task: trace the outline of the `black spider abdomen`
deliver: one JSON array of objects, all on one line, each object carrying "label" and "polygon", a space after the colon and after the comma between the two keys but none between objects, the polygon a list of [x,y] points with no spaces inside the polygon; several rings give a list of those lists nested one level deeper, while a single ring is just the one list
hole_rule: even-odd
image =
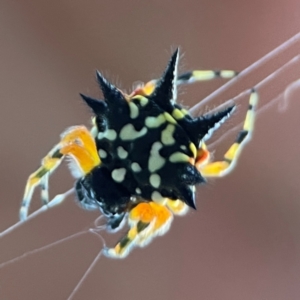
[{"label": "black spider abdomen", "polygon": [[84,201],[86,205],[90,204],[92,206],[98,205],[102,212],[107,216],[112,217],[115,215],[119,215],[125,212],[131,197],[130,192],[120,183],[116,182],[112,179],[111,174],[108,169],[102,166],[99,166],[90,173],[81,179],[76,183],[76,189],[79,201]]}]

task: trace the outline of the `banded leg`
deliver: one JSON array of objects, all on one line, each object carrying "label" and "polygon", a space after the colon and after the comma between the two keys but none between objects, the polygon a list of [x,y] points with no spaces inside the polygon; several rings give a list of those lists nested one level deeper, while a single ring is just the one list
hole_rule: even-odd
[{"label": "banded leg", "polygon": [[177,85],[184,84],[188,84],[200,81],[206,81],[218,78],[229,79],[234,77],[238,75],[239,73],[235,71],[231,70],[192,70],[194,71],[187,72],[179,75],[177,79]]},{"label": "banded leg", "polygon": [[27,182],[23,199],[20,211],[20,219],[25,220],[28,214],[28,211],[33,193],[37,185],[41,185],[42,189],[42,201],[44,205],[49,202],[48,189],[48,180],[49,176],[60,164],[65,156],[72,157],[74,165],[71,165],[73,171],[73,175],[81,176],[88,173],[96,166],[100,164],[100,161],[94,140],[89,131],[83,126],[78,126],[76,127],[72,127],[62,134],[60,143],[53,147],[52,149],[45,157],[42,161],[40,168],[29,176]]},{"label": "banded leg", "polygon": [[[239,73],[235,71],[231,70],[195,70],[181,74],[177,77],[177,85],[194,83],[195,82],[202,81],[206,81],[219,78],[228,79],[232,78],[238,75]],[[148,96],[152,94],[156,86],[157,82],[157,80],[152,80],[143,85],[144,84],[142,84],[136,87],[136,89],[131,93],[129,97],[131,98],[137,95],[146,96]]]},{"label": "banded leg", "polygon": [[163,205],[153,202],[141,202],[131,210],[128,217],[128,221],[130,226],[130,229],[125,237],[122,238],[119,242],[114,248],[106,249],[104,252],[106,256],[117,258],[123,258],[128,255],[130,251],[134,246],[138,246],[143,247],[149,243],[155,236],[162,235],[167,232],[170,226],[173,216],[171,212]]},{"label": "banded leg", "polygon": [[229,173],[234,167],[240,153],[246,143],[251,139],[251,135],[253,131],[254,126],[255,114],[255,109],[257,105],[258,99],[258,95],[256,90],[252,88],[249,100],[249,106],[244,123],[243,128],[238,134],[235,142],[228,150],[225,154],[223,161],[209,162],[203,157],[209,157],[209,152],[205,148],[199,150],[203,152],[198,156],[198,160],[195,165],[204,177],[220,177],[225,175]]}]

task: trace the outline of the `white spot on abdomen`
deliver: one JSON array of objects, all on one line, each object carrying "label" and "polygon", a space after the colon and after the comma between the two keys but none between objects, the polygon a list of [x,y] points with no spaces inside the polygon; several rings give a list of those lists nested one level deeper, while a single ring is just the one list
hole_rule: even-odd
[{"label": "white spot on abdomen", "polygon": [[139,111],[139,110],[136,104],[132,102],[129,102],[130,116],[131,119],[134,119],[138,117]]},{"label": "white spot on abdomen", "polygon": [[127,124],[121,129],[120,134],[120,138],[125,141],[132,140],[134,140],[140,137],[141,137],[147,133],[147,129],[148,128],[144,127],[139,131],[136,131],[133,125],[131,124]]},{"label": "white spot on abdomen", "polygon": [[98,136],[99,141],[100,140],[104,138],[107,138],[108,140],[113,141],[116,139],[117,135],[116,131],[112,129],[109,129],[103,132],[99,132],[97,138]]},{"label": "white spot on abdomen", "polygon": [[123,159],[127,158],[128,154],[128,152],[121,146],[120,145],[117,149],[117,151],[119,158]]},{"label": "white spot on abdomen", "polygon": [[101,159],[102,158],[106,158],[107,156],[107,152],[105,150],[101,149],[100,148],[98,152]]},{"label": "white spot on abdomen", "polygon": [[157,174],[152,174],[149,179],[150,183],[153,187],[158,188],[160,186],[161,180],[160,176]]},{"label": "white spot on abdomen", "polygon": [[165,164],[166,160],[159,154],[159,150],[162,148],[162,144],[160,142],[156,142],[152,144],[152,147],[150,152],[150,156],[148,162],[148,168],[151,173],[156,172],[154,171],[158,170]]},{"label": "white spot on abdomen", "polygon": [[112,177],[114,181],[118,182],[122,182],[124,180],[126,173],[126,169],[124,168],[118,168],[120,169],[116,169],[112,171]]},{"label": "white spot on abdomen", "polygon": [[131,165],[131,169],[135,172],[140,172],[142,170],[140,166],[137,162],[133,162]]},{"label": "white spot on abdomen", "polygon": [[175,126],[171,124],[170,124],[162,131],[161,136],[161,140],[164,145],[171,145],[175,144],[175,140],[173,136],[173,134],[175,130]]}]

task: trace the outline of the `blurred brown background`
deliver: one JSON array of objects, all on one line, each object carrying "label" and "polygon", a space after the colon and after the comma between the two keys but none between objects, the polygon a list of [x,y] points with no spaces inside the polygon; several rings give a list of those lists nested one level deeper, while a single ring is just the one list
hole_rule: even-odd
[{"label": "blurred brown background", "polygon": [[[18,221],[18,211],[27,176],[38,166],[40,160],[59,139],[59,135],[68,125],[89,124],[90,113],[80,100],[78,92],[100,97],[94,78],[95,69],[101,70],[114,82],[128,91],[133,82],[159,76],[165,66],[173,48],[179,45],[185,54],[180,65],[182,70],[197,68],[212,69],[218,68],[242,70],[300,31],[300,4],[299,0],[249,1],[196,1],[138,1],[26,0],[0,0],[0,127],[1,143],[0,232]],[[235,171],[226,178],[212,181],[206,186],[198,189],[198,211],[191,211],[185,218],[176,218],[168,234],[155,240],[145,249],[135,249],[126,260],[110,260],[102,257],[72,299],[145,299],[265,300],[300,299],[300,207],[299,162],[300,90],[291,93],[288,109],[281,114],[275,105],[259,115],[253,140],[245,149]],[[102,246],[101,240],[90,234],[84,234],[76,238],[23,258],[0,268],[0,299],[67,299],[78,282]],[[40,215],[0,240],[0,263],[4,262],[89,227],[98,214],[81,210],[70,197],[64,204]],[[233,87],[208,105],[212,108],[245,89],[253,86],[289,59],[285,54],[236,83]],[[300,76],[300,65],[296,62],[291,68],[261,87],[261,104],[266,104],[284,90],[285,86]],[[215,81],[181,89],[186,104],[195,104],[225,82]],[[51,180],[51,195],[62,192],[72,186],[73,181],[65,167]],[[221,134],[242,121],[248,98],[243,98],[236,117],[221,129]],[[217,156],[222,154],[234,139],[234,135],[230,135],[218,145]],[[299,53],[299,44],[289,51],[290,58]],[[38,194],[34,199],[33,209],[38,209]]]}]

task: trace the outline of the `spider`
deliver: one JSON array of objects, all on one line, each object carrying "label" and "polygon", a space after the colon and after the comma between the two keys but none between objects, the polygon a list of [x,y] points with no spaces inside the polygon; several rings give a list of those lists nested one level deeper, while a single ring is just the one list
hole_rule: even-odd
[{"label": "spider", "polygon": [[233,114],[235,106],[230,106],[216,113],[210,113],[194,118],[177,101],[177,85],[218,78],[232,78],[238,73],[230,70],[215,71],[209,70],[198,70],[177,75],[177,69],[179,58],[178,48],[172,56],[161,78],[139,86],[130,94],[125,93],[106,80],[100,72],[95,73],[105,100],[99,100],[80,94],[84,101],[91,109],[94,115],[92,119],[93,125],[91,131],[84,126],[74,126],[67,129],[61,136],[60,142],[43,158],[40,168],[29,176],[20,210],[20,220],[26,220],[34,189],[40,184],[42,190],[41,197],[43,204],[49,204],[48,187],[49,175],[57,168],[65,157],[69,158],[71,172],[76,179],[75,188],[78,202],[82,208],[89,210],[99,210],[107,217],[106,230],[117,231],[127,222],[129,229],[126,235],[112,248],[105,248],[104,252],[108,257],[121,258],[127,256],[133,247],[146,245],[156,236],[163,235],[168,231],[174,215],[184,215],[190,207],[195,209],[195,186],[204,183],[208,177],[220,177],[229,173],[233,168],[241,150],[253,131],[255,110],[258,98],[257,90],[251,89],[248,108],[243,127],[221,161],[212,161],[210,153],[207,148],[205,142],[218,127]]}]

